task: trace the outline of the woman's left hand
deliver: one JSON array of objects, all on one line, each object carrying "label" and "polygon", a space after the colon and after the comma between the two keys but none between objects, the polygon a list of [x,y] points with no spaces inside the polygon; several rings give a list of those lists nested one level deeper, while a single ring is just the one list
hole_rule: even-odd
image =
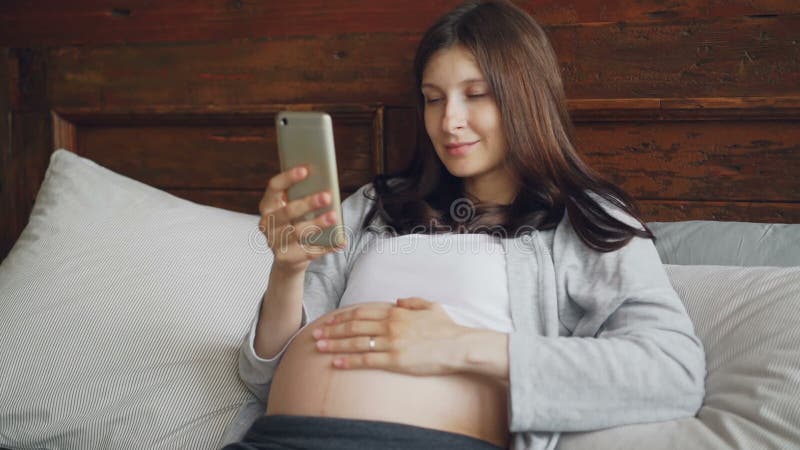
[{"label": "woman's left hand", "polygon": [[[338,312],[312,332],[319,352],[334,354],[333,366],[342,369],[378,369],[415,375],[442,375],[458,373],[460,352],[459,339],[470,330],[455,323],[440,305],[420,298],[397,299],[396,306],[387,308],[380,305],[363,305]],[[369,350],[370,337],[374,338],[374,348]]]}]

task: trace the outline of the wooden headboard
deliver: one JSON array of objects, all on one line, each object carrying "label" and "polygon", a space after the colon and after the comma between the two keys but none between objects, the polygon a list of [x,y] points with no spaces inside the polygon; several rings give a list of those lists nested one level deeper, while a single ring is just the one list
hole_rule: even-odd
[{"label": "wooden headboard", "polygon": [[[228,0],[172,2],[85,0],[0,3],[0,106],[6,120],[0,121],[0,258],[4,257],[24,227],[53,149],[65,147],[123,174],[194,201],[254,214],[266,181],[279,170],[272,117],[280,109],[318,109],[330,112],[334,120],[342,192],[346,196],[377,173],[402,167],[410,155],[417,127],[411,66],[415,46],[424,28],[459,1],[401,1],[391,2],[333,1],[251,2]],[[706,220],[800,223],[800,4],[792,0],[711,2],[695,0],[659,1],[530,0],[517,2],[546,27],[559,58],[578,135],[578,149],[588,163],[635,196],[649,221]]]}]

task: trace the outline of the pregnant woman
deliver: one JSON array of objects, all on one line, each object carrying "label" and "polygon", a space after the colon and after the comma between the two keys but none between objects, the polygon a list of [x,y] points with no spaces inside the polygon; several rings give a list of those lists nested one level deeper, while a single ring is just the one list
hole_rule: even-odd
[{"label": "pregnant woman", "polygon": [[[239,371],[246,384],[265,404],[265,413],[231,449],[357,449],[374,448],[403,449],[553,449],[561,433],[691,416],[700,408],[704,390],[705,362],[702,348],[684,308],[664,272],[648,228],[643,223],[630,196],[582,163],[576,151],[557,60],[541,27],[524,12],[505,0],[464,4],[440,19],[423,37],[414,62],[423,128],[412,163],[402,172],[377,177],[343,202],[343,218],[331,212],[306,222],[299,220],[308,212],[327,206],[332,198],[325,192],[287,203],[285,191],[308,175],[305,167],[295,167],[272,178],[261,201],[261,227],[274,254],[268,287],[250,332],[242,346]],[[348,243],[340,249],[321,249],[304,245],[302,237],[314,227],[325,227],[344,220]]]}]

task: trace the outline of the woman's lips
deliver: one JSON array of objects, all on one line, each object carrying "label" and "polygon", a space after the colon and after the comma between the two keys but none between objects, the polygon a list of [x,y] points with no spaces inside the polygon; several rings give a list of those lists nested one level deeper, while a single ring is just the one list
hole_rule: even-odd
[{"label": "woman's lips", "polygon": [[453,145],[454,144],[449,144],[445,146],[448,155],[453,156],[460,156],[464,155],[470,151],[475,144],[480,141],[474,141],[476,142],[461,143]]}]

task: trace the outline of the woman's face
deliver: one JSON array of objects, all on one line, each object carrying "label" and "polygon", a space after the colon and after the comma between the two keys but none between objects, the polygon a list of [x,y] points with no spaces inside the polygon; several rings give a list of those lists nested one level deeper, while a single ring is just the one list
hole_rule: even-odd
[{"label": "woman's face", "polygon": [[510,173],[503,166],[506,149],[506,142],[502,126],[500,112],[489,86],[471,53],[462,46],[457,45],[436,52],[429,60],[423,73],[421,89],[425,100],[424,117],[426,130],[438,156],[451,174],[464,179],[466,190],[483,201],[510,202],[513,198],[513,193],[509,192]]}]

